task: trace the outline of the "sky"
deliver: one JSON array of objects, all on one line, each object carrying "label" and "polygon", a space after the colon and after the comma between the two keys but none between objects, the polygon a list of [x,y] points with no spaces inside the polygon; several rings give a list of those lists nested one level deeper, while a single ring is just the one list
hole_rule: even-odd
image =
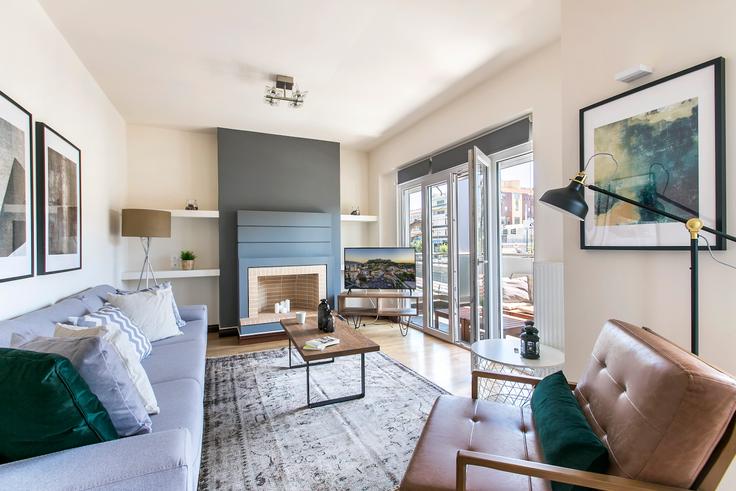
[{"label": "sky", "polygon": [[370,259],[387,259],[399,263],[411,263],[415,262],[415,251],[410,248],[345,248],[345,261],[367,262]]}]

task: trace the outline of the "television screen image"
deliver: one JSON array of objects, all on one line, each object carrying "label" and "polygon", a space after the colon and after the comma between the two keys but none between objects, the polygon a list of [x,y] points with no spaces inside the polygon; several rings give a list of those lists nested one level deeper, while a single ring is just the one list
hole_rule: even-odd
[{"label": "television screen image", "polygon": [[414,249],[405,247],[399,248],[389,248],[370,247],[366,248],[344,248],[344,268],[345,288],[350,289],[416,289],[416,254]]}]

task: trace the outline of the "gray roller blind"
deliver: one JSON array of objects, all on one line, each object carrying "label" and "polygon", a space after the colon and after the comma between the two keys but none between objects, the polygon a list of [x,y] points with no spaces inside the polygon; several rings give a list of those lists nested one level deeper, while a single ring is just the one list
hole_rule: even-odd
[{"label": "gray roller blind", "polygon": [[429,158],[424,160],[420,161],[403,168],[398,171],[398,183],[407,182],[430,173],[430,162]]},{"label": "gray roller blind", "polygon": [[531,138],[531,123],[529,117],[481,135],[462,143],[432,155],[428,158],[398,170],[398,182],[403,183],[419,177],[444,170],[467,162],[467,153],[469,148],[476,145],[487,155],[528,142]]}]

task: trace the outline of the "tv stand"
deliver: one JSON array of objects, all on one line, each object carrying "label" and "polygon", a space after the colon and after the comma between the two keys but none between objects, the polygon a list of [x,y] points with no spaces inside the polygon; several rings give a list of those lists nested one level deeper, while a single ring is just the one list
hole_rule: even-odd
[{"label": "tv stand", "polygon": [[[338,312],[343,316],[350,319],[355,329],[359,328],[363,317],[397,317],[400,330],[403,337],[407,335],[412,316],[420,316],[418,304],[422,297],[409,289],[408,293],[401,291],[377,291],[369,290],[361,292],[353,292],[350,288],[348,291],[338,294]],[[372,300],[372,306],[346,306],[346,299],[367,299]]]}]

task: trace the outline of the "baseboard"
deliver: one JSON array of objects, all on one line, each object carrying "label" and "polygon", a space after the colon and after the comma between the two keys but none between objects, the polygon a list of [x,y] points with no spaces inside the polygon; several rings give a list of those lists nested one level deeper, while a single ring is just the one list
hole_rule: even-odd
[{"label": "baseboard", "polygon": [[238,328],[236,327],[220,327],[217,332],[219,337],[223,337],[238,336]]},{"label": "baseboard", "polygon": [[220,327],[219,324],[209,324],[207,328],[209,333],[219,331]]}]

